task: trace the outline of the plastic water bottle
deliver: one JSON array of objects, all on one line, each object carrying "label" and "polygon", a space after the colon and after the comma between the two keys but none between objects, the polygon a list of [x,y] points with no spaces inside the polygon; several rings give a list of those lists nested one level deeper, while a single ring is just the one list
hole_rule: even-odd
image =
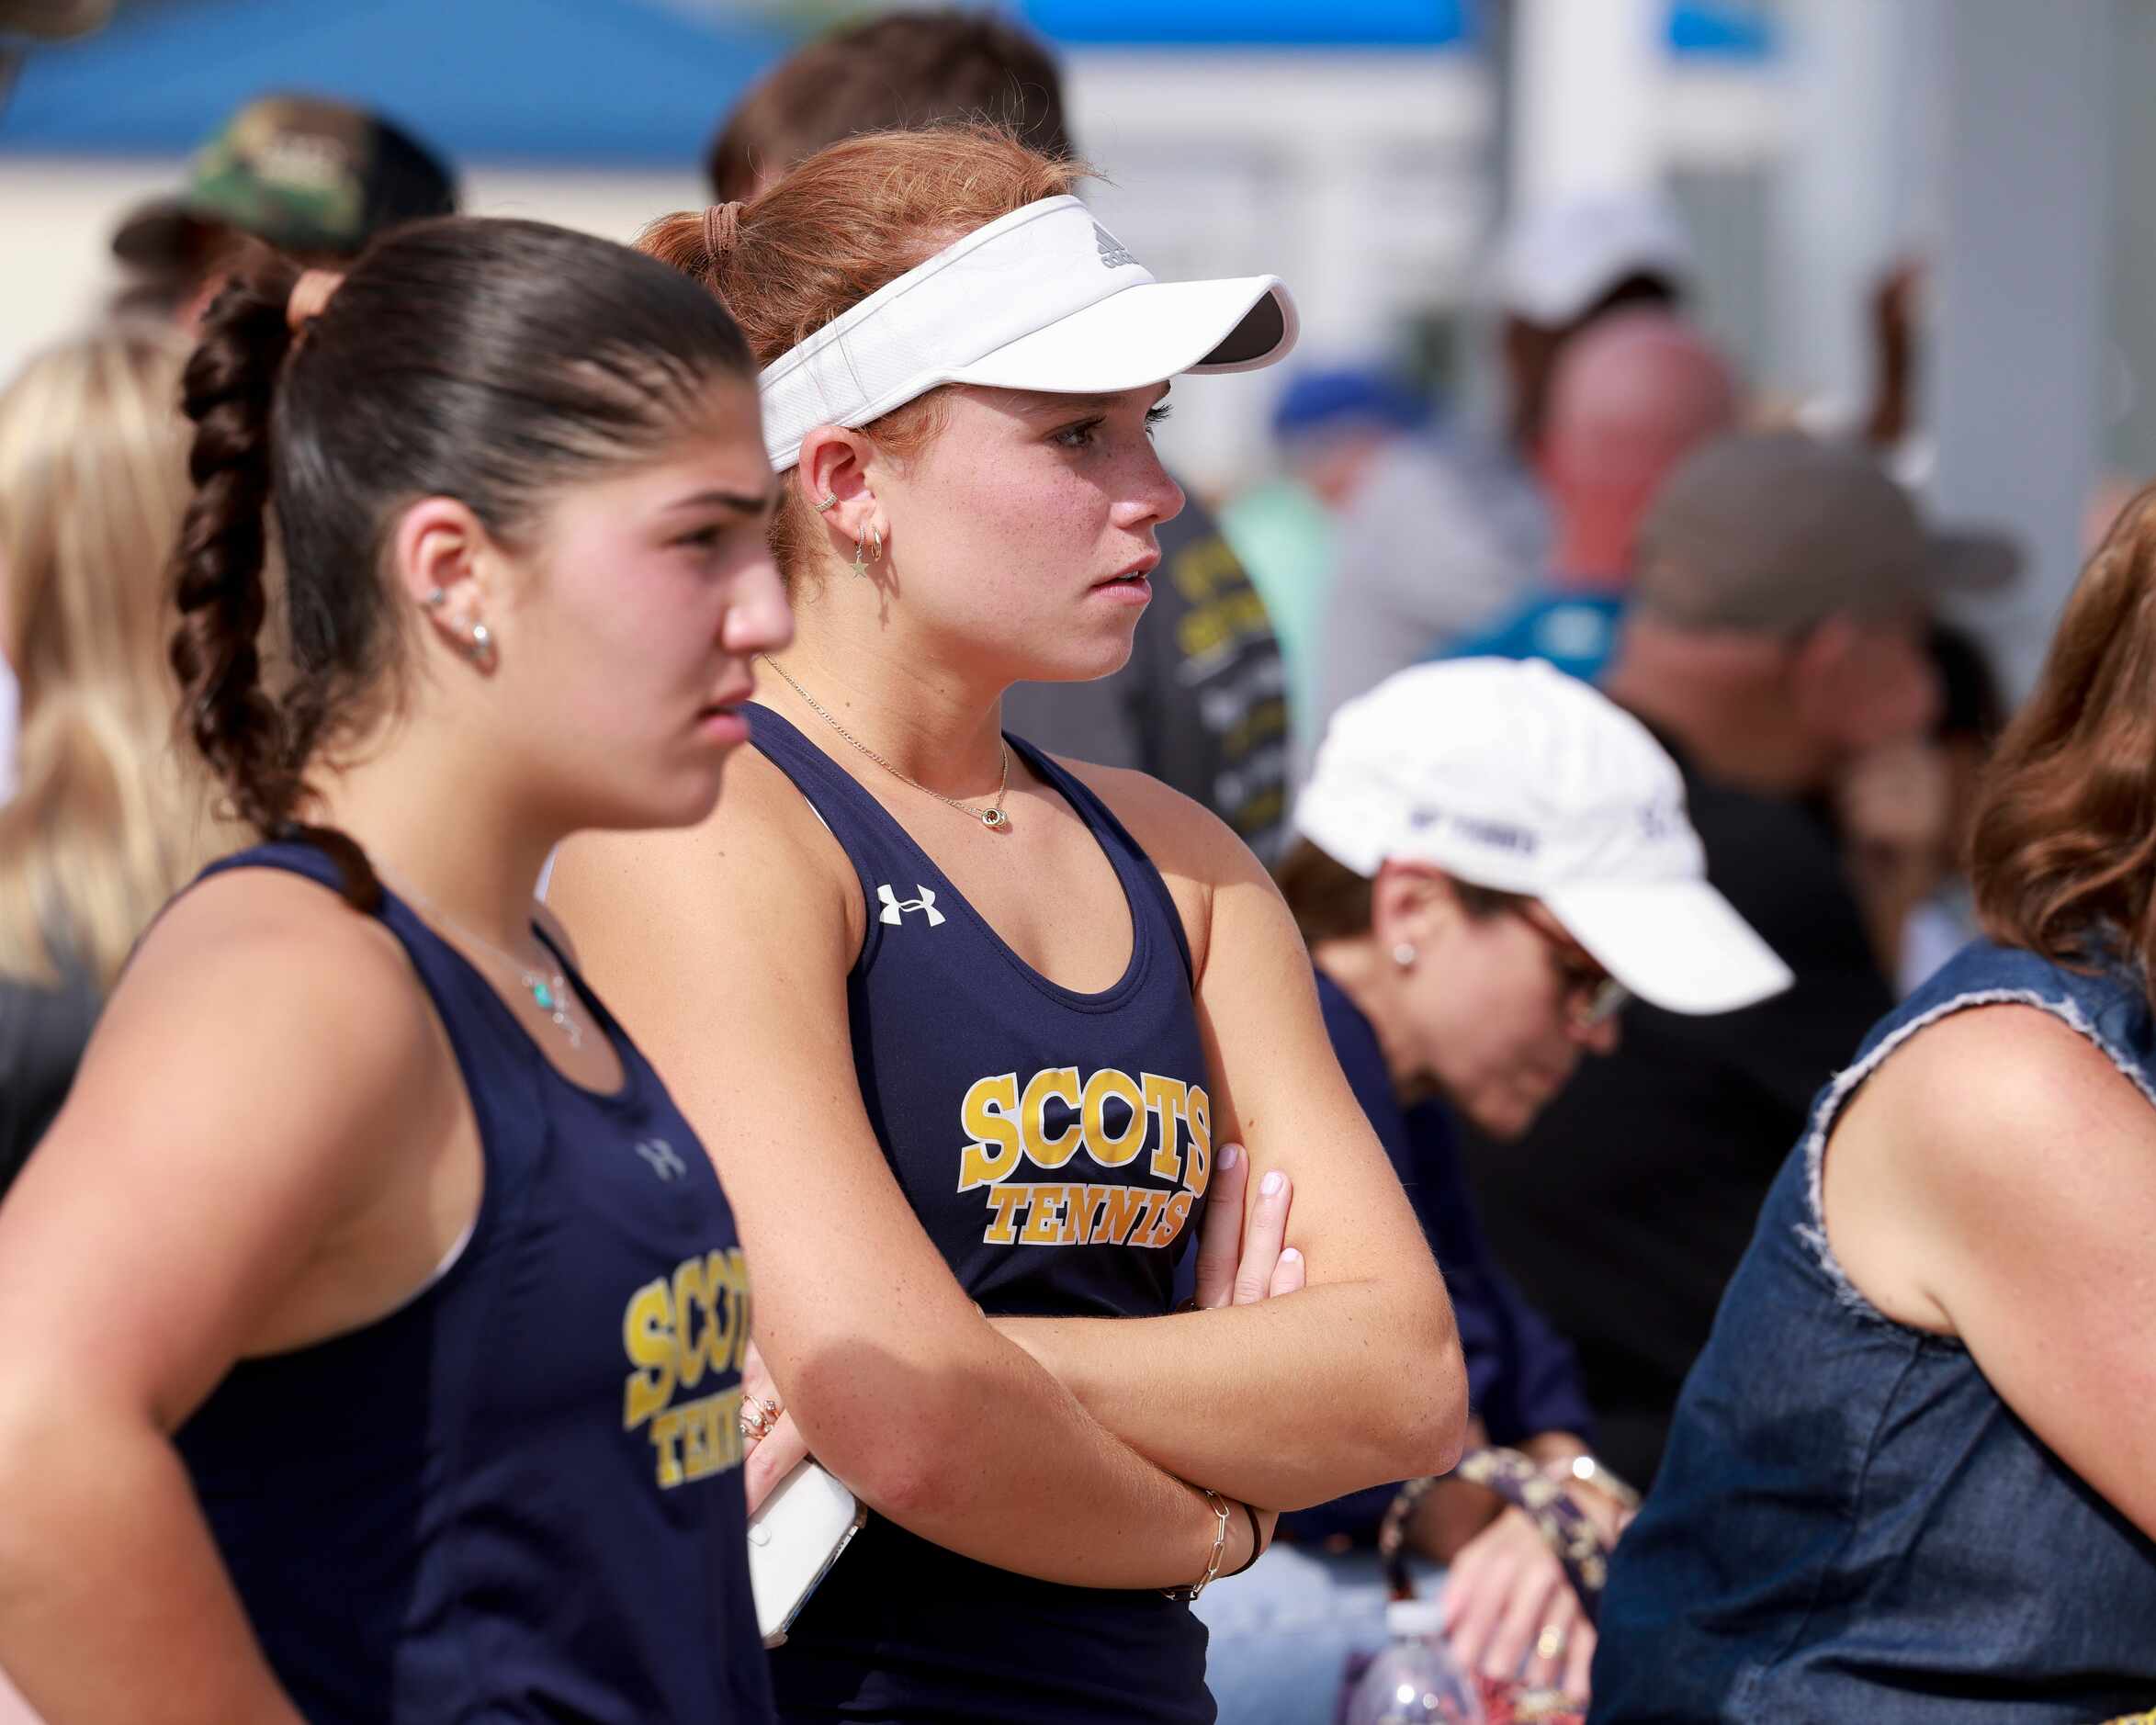
[{"label": "plastic water bottle", "polygon": [[1353,1692],[1346,1715],[1346,1725],[1424,1725],[1436,1720],[1447,1725],[1484,1725],[1485,1717],[1475,1683],[1460,1667],[1443,1640],[1441,1602],[1419,1599],[1390,1602],[1385,1614],[1391,1644],[1380,1653]]}]

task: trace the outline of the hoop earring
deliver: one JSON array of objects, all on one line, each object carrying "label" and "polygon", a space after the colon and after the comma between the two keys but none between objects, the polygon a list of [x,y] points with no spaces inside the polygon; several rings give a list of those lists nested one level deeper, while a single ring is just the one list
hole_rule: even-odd
[{"label": "hoop earring", "polygon": [[468,658],[481,671],[491,671],[495,663],[496,654],[491,633],[483,623],[475,623],[471,627],[468,645],[466,649]]},{"label": "hoop earring", "polygon": [[871,526],[865,540],[857,540],[855,556],[852,567],[852,575],[857,579],[865,575],[870,562],[881,563],[884,554],[884,545],[879,529]]},{"label": "hoop earring", "polygon": [[835,493],[830,493],[813,504],[815,511],[819,514],[827,513],[830,509],[836,506],[839,501]]}]

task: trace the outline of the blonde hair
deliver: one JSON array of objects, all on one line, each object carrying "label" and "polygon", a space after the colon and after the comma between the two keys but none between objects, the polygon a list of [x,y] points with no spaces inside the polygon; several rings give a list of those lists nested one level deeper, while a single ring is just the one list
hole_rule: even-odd
[{"label": "blonde hair", "polygon": [[63,959],[108,988],[138,936],[167,897],[210,851],[215,836],[205,774],[175,743],[175,683],[164,654],[174,617],[167,567],[186,497],[186,426],[178,411],[178,382],[187,349],[177,333],[153,325],[113,325],[33,359],[0,398],[0,645],[20,685],[17,792],[0,812],[0,972],[52,984]]}]

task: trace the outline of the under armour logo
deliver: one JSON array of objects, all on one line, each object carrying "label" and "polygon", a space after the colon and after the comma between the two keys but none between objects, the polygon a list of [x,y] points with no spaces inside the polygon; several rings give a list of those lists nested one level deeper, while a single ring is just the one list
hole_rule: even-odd
[{"label": "under armour logo", "polygon": [[905,912],[915,910],[925,911],[929,927],[941,926],[946,918],[935,908],[935,895],[932,890],[917,885],[917,897],[903,901],[897,898],[892,885],[885,884],[877,887],[877,896],[883,907],[879,920],[887,925],[901,925]]},{"label": "under armour logo", "polygon": [[649,1139],[637,1143],[635,1151],[648,1162],[660,1179],[669,1181],[685,1176],[688,1170],[685,1163],[665,1140]]},{"label": "under armour logo", "polygon": [[1112,269],[1123,266],[1135,266],[1137,260],[1116,239],[1099,224],[1095,222],[1094,229],[1098,252],[1103,267]]}]

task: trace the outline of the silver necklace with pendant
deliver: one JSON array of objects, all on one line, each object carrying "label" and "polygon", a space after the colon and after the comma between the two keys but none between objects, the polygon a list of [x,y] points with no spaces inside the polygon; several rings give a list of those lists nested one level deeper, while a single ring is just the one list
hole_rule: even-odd
[{"label": "silver necklace with pendant", "polygon": [[572,998],[564,975],[559,971],[536,967],[496,945],[463,925],[397,875],[377,864],[377,872],[386,877],[401,896],[417,904],[442,926],[516,974],[521,987],[527,991],[547,1021],[565,1035],[571,1050],[581,1049],[583,1027],[569,1009]]}]

